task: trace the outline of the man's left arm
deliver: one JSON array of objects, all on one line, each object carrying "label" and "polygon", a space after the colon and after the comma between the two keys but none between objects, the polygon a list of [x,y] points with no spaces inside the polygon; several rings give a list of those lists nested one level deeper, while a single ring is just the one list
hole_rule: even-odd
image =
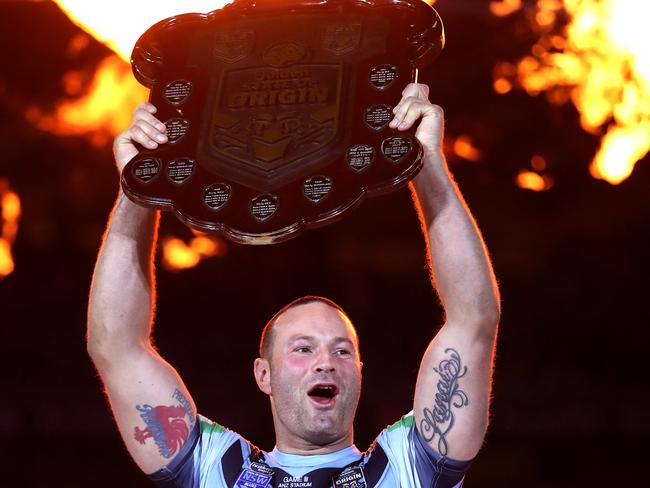
[{"label": "man's left arm", "polygon": [[428,346],[421,363],[416,386],[414,402],[414,413],[416,425],[420,433],[433,449],[443,456],[458,460],[472,459],[480,449],[487,429],[493,359],[500,310],[498,289],[486,249],[477,226],[448,170],[441,148],[443,129],[443,114],[441,108],[428,102],[428,86],[410,83],[404,91],[402,100],[396,107],[391,127],[406,130],[421,118],[416,134],[424,149],[424,167],[411,184],[415,203],[424,231],[433,285],[437,291],[445,312],[444,324]]}]

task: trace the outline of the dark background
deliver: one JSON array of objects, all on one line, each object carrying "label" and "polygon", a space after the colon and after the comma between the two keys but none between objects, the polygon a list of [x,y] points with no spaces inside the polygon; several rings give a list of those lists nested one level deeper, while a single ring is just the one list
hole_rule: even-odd
[{"label": "dark background", "polygon": [[[491,71],[497,60],[515,60],[527,53],[536,37],[524,29],[523,13],[500,19],[488,14],[487,1],[437,2],[446,27],[448,46],[433,68],[420,75],[432,87],[432,99],[446,109],[448,135],[470,134],[486,157],[479,163],[450,157],[450,166],[484,234],[501,288],[503,307],[494,383],[491,427],[484,448],[467,475],[466,487],[622,486],[633,479],[649,436],[646,352],[648,341],[648,250],[650,242],[650,164],[646,156],[629,179],[617,187],[591,177],[587,169],[600,141],[581,131],[574,107],[551,107],[542,96],[533,98],[517,91],[501,97],[493,93]],[[118,187],[109,146],[96,149],[85,138],[59,137],[36,130],[24,118],[24,109],[31,103],[50,110],[63,94],[60,79],[67,70],[96,66],[110,51],[95,42],[73,62],[63,54],[71,38],[79,32],[52,3],[0,2],[0,178],[7,178],[22,200],[23,214],[14,251],[16,271],[0,283],[0,462],[3,486],[150,486],[124,450],[84,346],[87,293],[97,248]],[[272,424],[267,399],[256,389],[251,372],[261,326],[281,305],[303,294],[321,294],[341,303],[359,329],[365,366],[363,394],[355,426],[357,446],[364,450],[380,430],[410,409],[419,358],[442,317],[425,268],[423,242],[407,190],[366,202],[343,221],[270,248],[229,244],[226,256],[208,259],[194,269],[178,272],[158,270],[159,303],[155,338],[161,352],[181,373],[202,413],[239,432],[264,449],[273,448]],[[518,188],[513,179],[534,153],[544,155],[555,183],[550,190],[538,193]],[[168,215],[160,232],[189,238],[190,232]]]}]

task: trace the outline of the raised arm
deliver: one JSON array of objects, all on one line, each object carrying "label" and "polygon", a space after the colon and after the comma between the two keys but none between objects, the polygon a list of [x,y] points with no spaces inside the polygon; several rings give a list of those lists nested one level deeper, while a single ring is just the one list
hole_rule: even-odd
[{"label": "raised arm", "polygon": [[444,456],[459,460],[472,459],[480,449],[487,429],[493,360],[500,310],[498,289],[486,249],[477,226],[448,170],[441,148],[443,132],[443,113],[441,108],[428,102],[428,89],[425,85],[411,84],[404,90],[402,100],[395,109],[395,117],[390,126],[406,130],[421,118],[416,135],[424,147],[425,155],[424,167],[414,180],[411,186],[425,236],[432,279],[445,311],[445,322],[429,345],[422,360],[415,389],[414,412],[417,427],[422,435],[434,449]]},{"label": "raised arm", "polygon": [[[196,421],[196,410],[191,398],[176,371],[160,357],[152,345],[150,338],[155,300],[153,256],[157,235],[158,213],[135,205],[120,192],[110,218],[93,276],[88,313],[88,351],[102,379],[120,432],[130,454],[144,472],[152,473],[169,463],[179,451]],[[115,139],[114,150],[117,168],[120,173],[126,164],[137,152],[134,141],[152,149],[166,141],[165,126],[154,117],[155,109],[150,103],[143,103],[137,108],[131,127]]]}]

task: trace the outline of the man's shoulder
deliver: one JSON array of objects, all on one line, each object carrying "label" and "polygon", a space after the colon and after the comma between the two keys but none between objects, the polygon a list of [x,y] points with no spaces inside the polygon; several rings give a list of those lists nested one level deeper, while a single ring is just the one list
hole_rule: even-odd
[{"label": "man's shoulder", "polygon": [[390,444],[399,444],[403,445],[407,443],[414,427],[415,420],[414,419],[413,411],[411,411],[401,417],[395,422],[389,425],[381,431],[367,452],[370,453],[376,449],[377,445],[381,445],[390,450]]},{"label": "man's shoulder", "polygon": [[414,412],[410,410],[410,412],[402,416],[399,420],[394,423],[390,425],[385,429],[387,432],[391,432],[400,429],[410,430],[414,424],[415,420],[414,419]]},{"label": "man's shoulder", "polygon": [[159,486],[165,487],[169,486],[196,487],[199,480],[209,480],[211,487],[232,486],[228,483],[239,471],[243,463],[254,447],[240,435],[224,426],[201,415],[197,415],[197,421],[186,443],[177,457],[165,467],[149,476]]},{"label": "man's shoulder", "polygon": [[414,487],[427,486],[435,479],[441,488],[461,487],[464,474],[472,463],[468,461],[456,461],[442,456],[432,449],[420,434],[415,423],[413,411],[410,411],[381,432],[367,453],[368,459],[367,465],[373,462],[379,466],[386,466],[377,486],[410,486]]},{"label": "man's shoulder", "polygon": [[199,414],[197,418],[199,425],[199,430],[202,435],[224,434],[231,431],[222,425],[207,418]]}]

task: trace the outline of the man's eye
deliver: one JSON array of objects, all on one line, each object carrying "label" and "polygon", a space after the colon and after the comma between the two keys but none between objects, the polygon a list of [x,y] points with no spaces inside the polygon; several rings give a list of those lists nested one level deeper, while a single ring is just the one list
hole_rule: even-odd
[{"label": "man's eye", "polygon": [[294,349],[295,352],[301,352],[301,353],[305,352],[309,352],[311,351],[310,347],[306,346],[302,346]]},{"label": "man's eye", "polygon": [[349,356],[350,354],[350,352],[348,350],[344,349],[339,349],[335,351],[335,354],[341,356]]}]

